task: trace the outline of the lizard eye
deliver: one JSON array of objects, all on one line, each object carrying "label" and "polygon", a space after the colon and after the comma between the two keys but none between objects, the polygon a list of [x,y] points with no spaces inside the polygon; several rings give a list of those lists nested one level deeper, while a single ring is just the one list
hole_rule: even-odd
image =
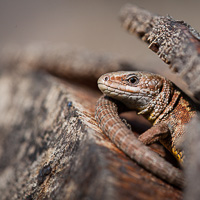
[{"label": "lizard eye", "polygon": [[129,83],[133,84],[137,84],[139,81],[137,77],[133,76],[134,77],[130,77],[128,80]]}]

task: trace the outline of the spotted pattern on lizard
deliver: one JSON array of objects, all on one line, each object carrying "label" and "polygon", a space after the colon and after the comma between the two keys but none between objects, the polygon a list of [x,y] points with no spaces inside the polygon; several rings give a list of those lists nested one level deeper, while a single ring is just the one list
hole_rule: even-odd
[{"label": "spotted pattern on lizard", "polygon": [[108,73],[100,77],[98,81],[98,86],[101,91],[108,96],[120,101],[126,105],[129,108],[138,112],[138,114],[141,114],[150,121],[153,125],[150,129],[143,133],[139,138],[143,143],[148,144],[152,143],[158,140],[181,162],[184,160],[184,154],[180,146],[180,144],[184,138],[185,130],[185,126],[196,114],[197,109],[195,105],[186,94],[185,94],[176,86],[169,80],[159,75],[147,72],[135,72],[131,71],[131,72],[120,71],[118,72]]}]

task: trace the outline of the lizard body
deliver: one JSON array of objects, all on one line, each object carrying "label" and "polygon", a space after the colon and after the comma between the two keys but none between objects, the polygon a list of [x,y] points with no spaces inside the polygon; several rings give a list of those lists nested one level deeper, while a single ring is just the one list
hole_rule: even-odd
[{"label": "lizard body", "polygon": [[184,155],[180,147],[180,141],[184,138],[185,130],[185,126],[196,114],[196,108],[193,102],[177,87],[170,81],[162,76],[146,72],[127,72],[121,71],[106,74],[100,77],[98,81],[98,86],[101,91],[108,96],[118,100],[125,104],[129,108],[136,111],[140,114],[144,115],[151,123],[152,121],[153,126],[139,137],[139,138],[143,143],[148,144],[152,143],[158,140],[182,163]]},{"label": "lizard body", "polygon": [[184,185],[184,180],[182,172],[180,169],[176,168],[170,163],[161,157],[147,146],[137,139],[137,138],[127,126],[123,123],[118,114],[120,113],[120,109],[124,110],[125,109],[124,105],[114,99],[107,96],[102,96],[98,101],[96,106],[96,110],[95,117],[97,122],[99,126],[106,135],[110,138],[113,143],[127,155],[134,160],[140,165],[153,174],[169,183],[174,185],[182,189]]}]

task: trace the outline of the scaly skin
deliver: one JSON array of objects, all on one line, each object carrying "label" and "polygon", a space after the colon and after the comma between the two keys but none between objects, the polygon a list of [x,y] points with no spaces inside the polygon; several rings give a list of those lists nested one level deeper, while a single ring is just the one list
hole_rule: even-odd
[{"label": "scaly skin", "polygon": [[136,111],[140,114],[144,115],[151,123],[152,121],[153,126],[139,137],[139,140],[146,144],[149,144],[158,140],[181,162],[183,161],[183,153],[180,147],[180,143],[184,140],[185,129],[185,125],[196,115],[196,108],[192,101],[178,88],[170,81],[163,77],[162,76],[146,72],[127,72],[122,71],[118,72],[108,73],[99,78],[98,82],[98,86],[101,91],[108,96],[118,100],[125,104],[129,108]]},{"label": "scaly skin", "polygon": [[111,140],[114,144],[131,158],[137,162],[140,165],[153,174],[169,183],[174,185],[182,189],[184,185],[184,180],[182,172],[180,169],[176,168],[171,164],[165,160],[140,141],[137,138],[132,132],[122,121],[119,116],[119,109],[124,109],[124,106],[120,102],[113,99],[107,96],[102,96],[98,101],[96,107],[96,111],[95,115],[97,123],[102,130]]}]

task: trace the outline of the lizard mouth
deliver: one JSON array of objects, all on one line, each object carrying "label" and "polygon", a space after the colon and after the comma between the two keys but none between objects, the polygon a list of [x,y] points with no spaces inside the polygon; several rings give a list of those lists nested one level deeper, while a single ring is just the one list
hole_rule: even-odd
[{"label": "lizard mouth", "polygon": [[[104,94],[108,96],[118,100],[120,101],[124,101],[124,100],[128,101],[132,99],[133,97],[138,100],[143,98],[144,97],[146,93],[142,91],[138,88],[134,87],[135,88],[125,85],[113,80],[111,81],[108,76],[104,75],[98,79],[98,87],[102,92]],[[134,101],[133,99],[132,101]]]},{"label": "lizard mouth", "polygon": [[119,83],[116,82],[112,80],[112,82],[109,77],[109,76],[104,75],[102,76],[98,79],[98,87],[102,92],[103,93],[111,97],[116,97],[120,95],[121,94],[122,96],[125,92],[122,90],[118,89],[119,87]]},{"label": "lizard mouth", "polygon": [[126,94],[120,90],[116,89],[118,88],[112,87],[109,85],[99,82],[98,83],[98,87],[102,92],[103,93],[111,97],[116,97],[120,95],[121,93],[121,95]]},{"label": "lizard mouth", "polygon": [[110,77],[105,74],[99,78],[97,83],[99,88],[102,92],[103,93],[111,97],[125,95],[126,97],[126,98],[132,95],[137,96],[145,96],[146,94],[146,92],[142,90],[138,87],[129,86],[129,85],[121,83],[118,82],[120,81],[110,80]]}]

